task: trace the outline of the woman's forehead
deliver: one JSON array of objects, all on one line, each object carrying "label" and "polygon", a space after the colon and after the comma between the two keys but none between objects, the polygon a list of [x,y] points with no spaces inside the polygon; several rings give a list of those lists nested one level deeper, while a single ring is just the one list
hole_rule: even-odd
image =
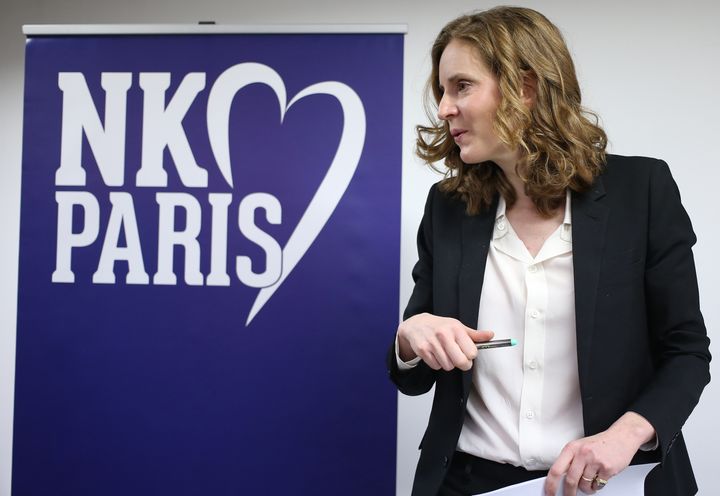
[{"label": "woman's forehead", "polygon": [[487,66],[480,56],[477,49],[471,42],[457,39],[453,39],[445,48],[440,58],[438,70],[438,76],[440,80],[451,80],[456,79],[458,75],[464,74],[477,76],[490,74],[490,72]]}]

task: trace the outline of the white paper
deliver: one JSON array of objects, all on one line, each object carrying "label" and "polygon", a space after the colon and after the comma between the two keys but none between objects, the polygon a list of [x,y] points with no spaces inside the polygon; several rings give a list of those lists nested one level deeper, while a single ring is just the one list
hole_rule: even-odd
[{"label": "white paper", "polygon": [[[658,464],[654,464],[634,465],[627,468],[619,474],[609,480],[607,485],[601,491],[595,494],[605,496],[644,496],[644,481],[649,471]],[[482,492],[482,496],[543,496],[543,490],[546,478],[543,477],[483,494]]]}]

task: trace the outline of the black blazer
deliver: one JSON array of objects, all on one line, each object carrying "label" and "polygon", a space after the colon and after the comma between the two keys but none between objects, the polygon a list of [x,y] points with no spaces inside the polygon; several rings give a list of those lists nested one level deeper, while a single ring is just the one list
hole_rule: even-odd
[{"label": "black blazer", "polygon": [[[666,163],[651,158],[608,156],[605,168],[588,193],[572,194],[572,233],[578,365],[585,435],[593,435],[606,429],[626,411],[635,411],[647,419],[656,430],[660,446],[652,452],[638,452],[632,463],[661,462],[646,479],[646,494],[674,496],[696,494],[697,488],[680,430],[709,380],[709,343],[699,306],[696,275],[691,247],[697,241]],[[458,319],[467,326],[475,328],[488,248],[494,223],[495,205],[483,214],[467,216],[464,203],[441,192],[435,184],[430,190],[418,236],[419,259],[413,270],[415,286],[403,318],[424,312]],[[424,394],[435,384],[435,394],[429,423],[421,444],[422,451],[414,479],[413,496],[436,495],[456,448],[472,380],[472,372],[431,370],[423,361],[412,370],[399,372],[392,345],[387,356],[388,372],[400,391],[409,395]]]}]

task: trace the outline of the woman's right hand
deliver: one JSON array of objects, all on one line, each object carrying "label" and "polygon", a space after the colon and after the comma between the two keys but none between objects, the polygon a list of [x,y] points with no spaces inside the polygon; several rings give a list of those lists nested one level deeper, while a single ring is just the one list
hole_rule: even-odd
[{"label": "woman's right hand", "polygon": [[409,318],[400,324],[397,333],[400,359],[406,362],[419,356],[428,366],[435,370],[442,369],[448,371],[457,368],[465,371],[472,369],[472,362],[477,355],[476,343],[489,341],[494,335],[493,331],[477,330],[469,328],[456,319],[436,316],[428,313],[422,313]]}]

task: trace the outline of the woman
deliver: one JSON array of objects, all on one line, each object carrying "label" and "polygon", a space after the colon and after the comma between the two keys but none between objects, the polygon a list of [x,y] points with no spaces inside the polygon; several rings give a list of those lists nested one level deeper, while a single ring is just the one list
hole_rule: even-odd
[{"label": "woman", "polygon": [[[691,247],[696,240],[667,165],[655,159],[606,155],[606,134],[583,108],[573,64],[559,30],[538,12],[523,8],[502,7],[455,19],[442,30],[433,46],[430,82],[439,120],[428,127],[418,126],[418,155],[429,163],[444,160],[449,175],[430,190],[418,236],[419,260],[413,271],[415,287],[387,359],[391,377],[403,394],[418,395],[435,386],[435,397],[415,477],[413,495],[474,495],[547,474],[546,495],[588,493],[599,491],[631,463],[662,462],[646,478],[647,495],[693,495],[697,488],[680,430],[709,379],[709,343],[699,309],[696,277]],[[478,351],[476,344],[494,337],[517,339],[519,346]]]}]

